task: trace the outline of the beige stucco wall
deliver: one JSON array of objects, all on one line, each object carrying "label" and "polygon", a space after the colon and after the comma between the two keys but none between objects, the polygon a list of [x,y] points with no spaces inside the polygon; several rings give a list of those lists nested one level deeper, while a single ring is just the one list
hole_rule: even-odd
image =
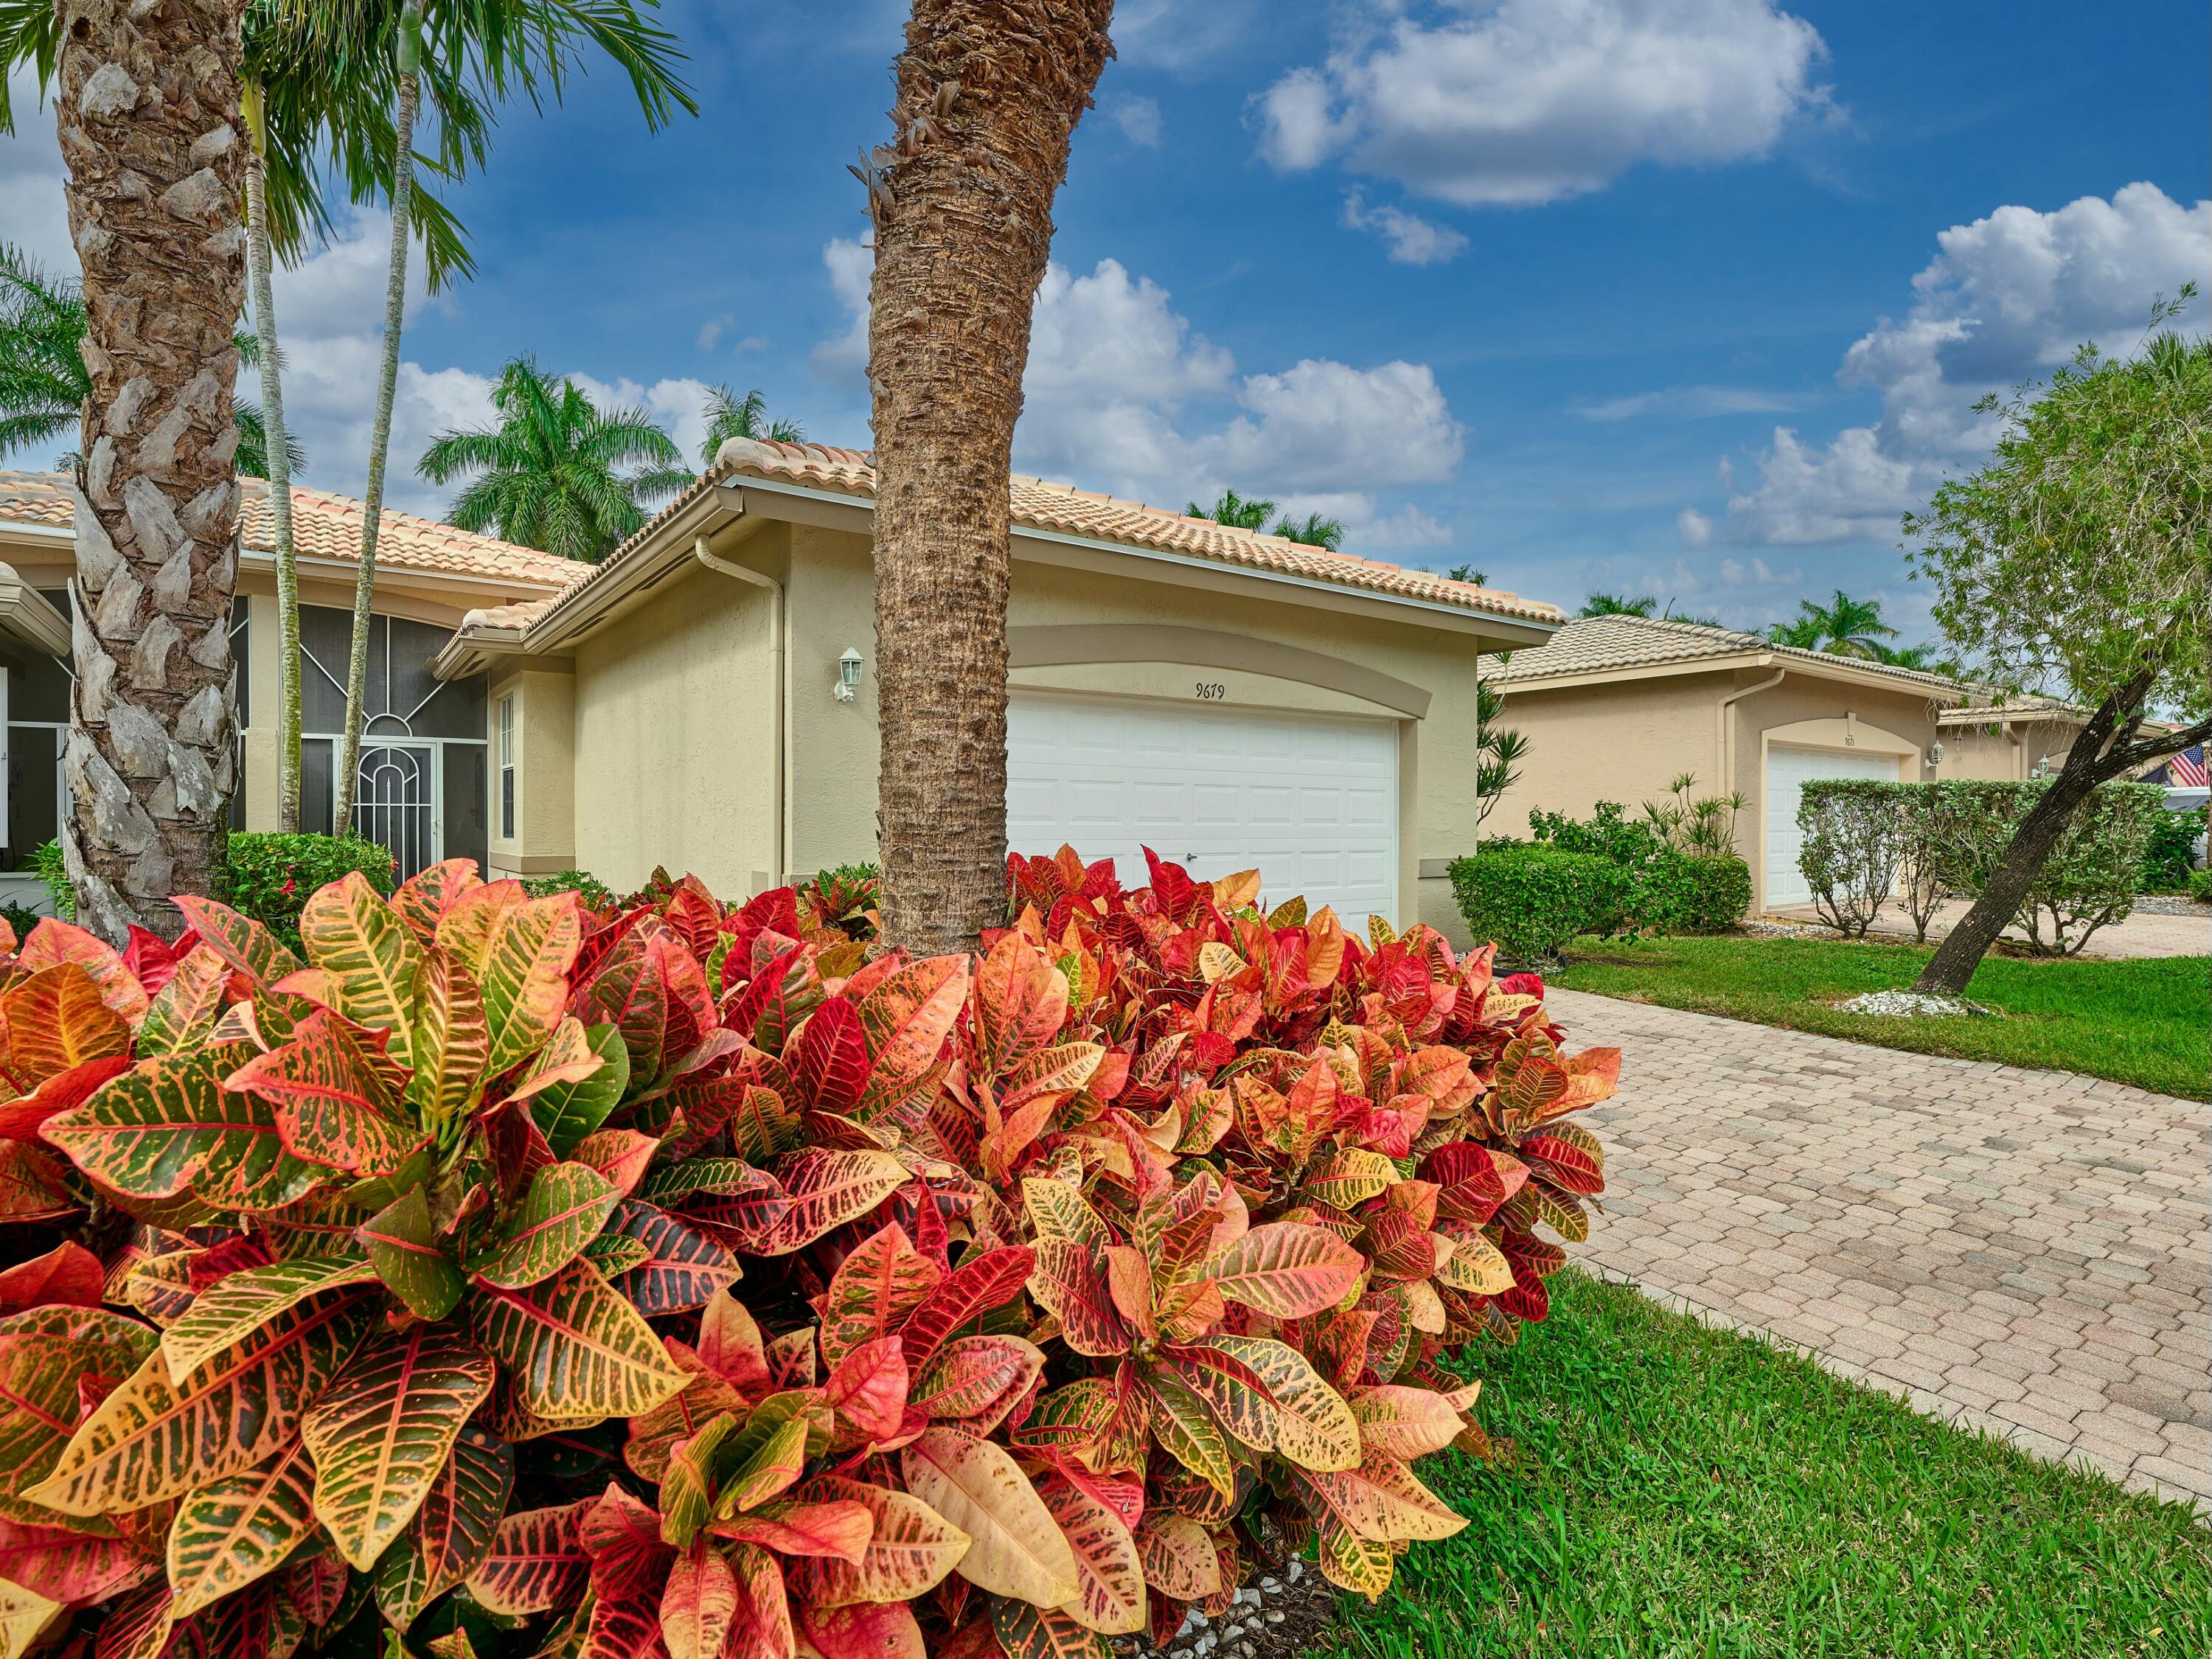
[{"label": "beige stucco wall", "polygon": [[[669,574],[641,605],[578,644],[574,653],[574,861],[620,890],[641,885],[656,865],[697,874],[719,893],[742,896],[770,883],[776,864],[774,696],[770,677],[772,597],[765,591],[690,562]],[[782,580],[789,572],[788,539],[782,526],[753,528],[739,546],[729,537],[714,549]]]},{"label": "beige stucco wall", "polygon": [[[749,891],[776,867],[767,593],[696,566],[663,580],[638,607],[576,647],[575,850],[580,863],[617,887],[641,881],[654,862],[695,871],[720,891]],[[1379,720],[1400,732],[1400,911],[1460,935],[1441,866],[1472,837],[1474,636],[1279,601],[1199,594],[1137,567],[1114,575],[1016,559],[1009,628],[1103,623],[1215,628],[1357,663],[1431,694],[1425,720],[1329,687],[1270,673],[1145,660],[1015,670],[1011,683],[1191,702],[1198,678],[1226,687],[1225,705],[1310,710]],[[866,538],[842,529],[740,522],[714,549],[786,582],[789,611],[792,767],[789,874],[875,856],[878,738],[872,569]],[[832,696],[839,656],[850,646],[867,659],[857,699],[844,704]]]},{"label": "beige stucco wall", "polygon": [[1939,736],[1946,751],[1935,775],[1944,780],[2021,781],[2034,775],[2038,762],[2047,761],[2053,769],[2062,762],[2078,729],[2070,724],[2048,721],[2011,721],[2000,726],[1947,726]]},{"label": "beige stucco wall", "polygon": [[[495,878],[545,874],[576,866],[574,811],[575,675],[573,661],[532,659],[491,675],[487,706],[489,873]],[[515,836],[502,837],[500,736],[501,702],[511,696],[514,703]]]}]

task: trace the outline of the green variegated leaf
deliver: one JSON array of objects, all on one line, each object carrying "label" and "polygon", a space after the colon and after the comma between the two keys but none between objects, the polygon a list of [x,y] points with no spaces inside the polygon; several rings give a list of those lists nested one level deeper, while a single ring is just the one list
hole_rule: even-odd
[{"label": "green variegated leaf", "polygon": [[385,1623],[398,1632],[405,1632],[417,1615],[438,1591],[419,1540],[411,1530],[395,1538],[370,1569],[370,1579],[376,1604]]},{"label": "green variegated leaf", "polygon": [[1081,1623],[1065,1609],[1043,1607],[1018,1598],[994,1597],[990,1604],[993,1629],[1005,1659],[1107,1659],[1111,1651],[1103,1636]]},{"label": "green variegated leaf", "polygon": [[465,1279],[441,1246],[423,1188],[417,1185],[361,1225],[356,1234],[380,1278],[414,1313],[428,1320],[443,1319],[458,1303],[465,1288]]},{"label": "green variegated leaf", "polygon": [[78,1426],[50,1476],[23,1496],[66,1514],[91,1516],[142,1509],[249,1468],[293,1437],[304,1407],[318,1397],[356,1344],[371,1312],[366,1293],[348,1289],[286,1309],[201,1370],[187,1388],[173,1384],[158,1348]]},{"label": "green variegated leaf", "polygon": [[[629,1081],[629,1055],[618,1028],[610,1024],[586,1027],[572,1018],[562,1020],[555,1038],[532,1067],[518,1093],[526,1093],[532,1118],[557,1157],[567,1157],[585,1137],[596,1131],[622,1098]],[[586,1071],[583,1061],[594,1057],[600,1064]]]},{"label": "green variegated leaf", "polygon": [[1156,1373],[1149,1380],[1152,1407],[1150,1425],[1154,1438],[1177,1462],[1232,1501],[1236,1487],[1234,1463],[1229,1445],[1205,1404],[1188,1388],[1170,1376]]},{"label": "green variegated leaf", "polygon": [[447,1145],[452,1127],[461,1121],[476,1105],[488,1074],[489,1030],[481,991],[447,952],[434,946],[426,951],[417,988],[413,1024],[412,1073],[406,1087],[406,1099],[416,1120]]},{"label": "green variegated leaf", "polygon": [[671,1362],[659,1336],[587,1262],[573,1261],[552,1279],[521,1291],[485,1285],[471,1299],[469,1316],[479,1339],[505,1369],[523,1406],[538,1417],[556,1421],[595,1420],[610,1416],[641,1414],[681,1390],[690,1378]]},{"label": "green variegated leaf", "polygon": [[856,1347],[900,1328],[944,1276],[937,1264],[914,1248],[904,1229],[892,1223],[855,1246],[838,1267],[820,1304],[820,1346],[824,1362],[834,1367]]},{"label": "green variegated leaf", "polygon": [[388,1176],[398,1170],[427,1139],[422,1131],[403,1115],[398,1092],[408,1074],[357,1036],[331,1010],[318,1008],[295,1027],[291,1042],[242,1064],[224,1083],[225,1090],[258,1096],[272,1109],[283,1146],[295,1158],[365,1176]]},{"label": "green variegated leaf", "polygon": [[217,1208],[273,1210],[296,1200],[327,1176],[328,1171],[295,1159],[283,1150],[272,1110],[254,1096],[225,1091],[222,1081],[260,1052],[249,1042],[235,1042],[146,1060],[107,1084],[82,1105],[48,1119],[43,1135],[102,1187],[133,1198],[168,1199],[189,1192]]},{"label": "green variegated leaf", "polygon": [[536,1171],[523,1201],[505,1231],[484,1255],[470,1262],[471,1271],[483,1283],[507,1289],[522,1289],[544,1280],[571,1261],[587,1242],[599,1234],[621,1197],[620,1188],[587,1165],[574,1162],[550,1164]]},{"label": "green variegated leaf", "polygon": [[587,1243],[581,1254],[612,1284],[617,1284],[622,1276],[653,1258],[653,1247],[640,1239],[618,1233],[605,1233]]},{"label": "green variegated leaf", "polygon": [[634,1246],[639,1253],[614,1265],[613,1260],[594,1261],[616,1290],[650,1317],[702,1307],[720,1291],[737,1281],[742,1273],[735,1254],[714,1238],[650,1204],[624,1200],[612,1215],[612,1231],[594,1243]]},{"label": "green variegated leaf", "polygon": [[465,1579],[487,1557],[514,1484],[515,1456],[514,1448],[473,1423],[464,1427],[446,1463],[433,1481],[416,1515],[414,1532],[430,1579],[442,1589]]},{"label": "green variegated leaf", "polygon": [[304,1445],[295,1437],[248,1471],[204,1484],[188,1493],[179,1505],[167,1545],[168,1582],[176,1596],[173,1613],[180,1619],[283,1565],[296,1547],[316,1529],[312,1496],[316,1472]]},{"label": "green variegated leaf", "polygon": [[1263,1380],[1246,1364],[1204,1343],[1166,1350],[1165,1363],[1174,1376],[1206,1404],[1218,1425],[1239,1442],[1261,1452],[1275,1449],[1279,1413]]},{"label": "green variegated leaf", "polygon": [[574,894],[564,894],[516,902],[501,884],[477,889],[458,898],[438,921],[437,944],[452,953],[481,988],[489,1030],[488,1075],[496,1076],[528,1057],[548,1042],[562,1015],[568,991],[567,975],[581,939],[581,924]]},{"label": "green variegated leaf", "polygon": [[136,1320],[106,1310],[54,1305],[41,1307],[0,1318],[0,1515],[24,1522],[52,1522],[52,1511],[23,1501],[20,1495],[50,1475],[70,1438],[80,1411],[80,1382],[86,1379],[117,1381],[133,1373],[158,1346],[159,1332]]},{"label": "green variegated leaf", "polygon": [[705,1523],[726,1463],[722,1450],[738,1429],[738,1418],[730,1410],[717,1413],[692,1433],[672,1445],[660,1480],[661,1538],[678,1549],[689,1549],[700,1527]]},{"label": "green variegated leaf", "polygon": [[310,963],[331,975],[334,1006],[349,1018],[365,1027],[390,1030],[389,1053],[403,1064],[411,1064],[411,1036],[422,961],[422,949],[390,903],[376,894],[361,872],[354,871],[313,895],[303,908],[298,927]]},{"label": "green variegated leaf", "polygon": [[185,1312],[162,1334],[161,1344],[171,1378],[181,1383],[191,1383],[197,1372],[276,1315],[315,1295],[375,1278],[373,1265],[359,1256],[292,1258],[233,1273],[197,1297]]},{"label": "green variegated leaf", "polygon": [[1395,1166],[1382,1153],[1362,1148],[1346,1148],[1333,1152],[1310,1168],[1299,1189],[1300,1199],[1328,1205],[1347,1212],[1388,1190],[1399,1178]]},{"label": "green variegated leaf", "polygon": [[455,1328],[418,1323],[402,1332],[380,1334],[362,1344],[302,1419],[301,1433],[317,1466],[315,1510],[347,1562],[366,1571],[409,1525],[447,1460],[464,1423],[490,1391],[495,1375],[491,1358]]},{"label": "green variegated leaf", "polygon": [[1060,1475],[1053,1475],[1038,1483],[1038,1494],[1071,1547],[1082,1589],[1080,1595],[1060,1609],[1088,1629],[1108,1634],[1131,1634],[1145,1628],[1147,1596],[1141,1559],[1128,1525],[1121,1514],[1084,1487]]},{"label": "green variegated leaf", "polygon": [[726,1516],[748,1510],[787,1490],[796,1481],[804,1467],[811,1433],[826,1439],[830,1411],[810,1394],[788,1390],[763,1401],[743,1426],[729,1437],[720,1452],[726,1468],[716,1505],[717,1516]]},{"label": "green variegated leaf", "polygon": [[1337,1471],[1356,1468],[1362,1454],[1358,1424],[1345,1400],[1321,1377],[1297,1350],[1272,1339],[1218,1334],[1204,1344],[1248,1366],[1262,1381],[1277,1408],[1275,1449],[1287,1462],[1309,1470]]}]

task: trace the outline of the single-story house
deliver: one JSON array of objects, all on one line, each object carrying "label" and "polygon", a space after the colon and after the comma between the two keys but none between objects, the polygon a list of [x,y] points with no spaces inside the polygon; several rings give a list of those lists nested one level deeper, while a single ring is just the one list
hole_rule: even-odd
[{"label": "single-story house", "polygon": [[1755,912],[1811,902],[1797,860],[1802,840],[1796,822],[1800,786],[1816,778],[1864,777],[1906,781],[1942,779],[2027,779],[2061,761],[2084,716],[2055,700],[2031,696],[1994,702],[1985,689],[1929,672],[1777,644],[1753,634],[1669,618],[1604,616],[1570,621],[1541,648],[1485,659],[1483,673],[1506,693],[1505,724],[1529,740],[1518,779],[1483,827],[1486,835],[1525,836],[1532,808],[1588,816],[1602,799],[1630,807],[1668,797],[1677,775],[1695,775],[1694,796],[1740,794],[1747,804],[1735,820],[1736,846],[1752,870]]},{"label": "single-story house", "polygon": [[[483,676],[434,678],[428,664],[471,611],[551,597],[580,575],[574,562],[388,508],[381,520],[357,823],[413,869],[449,855],[488,856],[488,690]],[[56,836],[60,817],[60,739],[70,717],[70,582],[74,568],[73,502],[66,474],[0,471],[0,655],[6,748],[1,807],[0,897],[39,906],[45,892],[22,869],[33,848]],[[332,766],[343,718],[362,505],[358,501],[295,485],[293,496],[302,635],[303,825],[327,832],[333,808]],[[244,479],[233,635],[241,754],[231,820],[237,829],[275,830],[277,793],[276,712],[278,642],[271,507],[265,483]]]},{"label": "single-story house", "polygon": [[[580,866],[618,889],[640,884],[658,863],[737,895],[834,864],[873,859],[878,734],[874,701],[871,456],[854,450],[733,439],[700,479],[599,565],[587,568],[387,513],[376,588],[392,620],[372,749],[403,763],[368,799],[424,799],[402,864],[478,851],[493,872],[533,875]],[[1257,864],[1269,894],[1331,903],[1355,923],[1372,911],[1462,934],[1444,869],[1474,839],[1475,667],[1481,654],[1541,647],[1563,620],[1550,605],[1026,477],[1013,481],[1008,834],[1016,850],[1048,853],[1065,841],[1142,880],[1144,845],[1212,878]],[[70,516],[65,478],[0,475],[0,555],[64,609]],[[249,678],[273,683],[275,659],[263,492],[248,495],[240,584]],[[244,825],[273,828],[274,747],[267,714],[246,696]],[[350,541],[340,526],[329,539],[334,569],[301,568],[308,606],[342,606],[350,596]],[[343,633],[325,672],[315,625],[307,622],[309,732],[330,732],[312,700],[322,678],[343,686]],[[310,496],[337,519],[357,504],[295,491],[304,526]],[[369,805],[356,823],[390,843],[394,827]],[[45,534],[19,537],[35,495]],[[415,581],[398,548],[421,546]]]}]

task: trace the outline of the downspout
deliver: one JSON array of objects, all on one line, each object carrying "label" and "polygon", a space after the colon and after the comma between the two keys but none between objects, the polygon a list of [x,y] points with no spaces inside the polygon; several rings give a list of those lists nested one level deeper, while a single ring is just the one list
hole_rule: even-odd
[{"label": "downspout", "polygon": [[790,773],[792,749],[788,729],[792,702],[789,681],[789,659],[786,647],[786,594],[783,586],[768,575],[713,553],[704,534],[694,538],[693,553],[703,567],[763,589],[770,595],[771,676],[776,702],[773,725],[775,753],[771,773],[778,798],[775,815],[777,824],[776,868],[769,872],[771,887],[783,885],[790,878],[793,859],[792,814],[793,794]]},{"label": "downspout", "polygon": [[[1778,686],[1786,677],[1786,667],[1778,668],[1771,678],[1722,697],[1717,707],[1717,749],[1722,775],[1716,791],[1720,795],[1733,794],[1735,780],[1735,745],[1731,710],[1735,702]],[[1754,878],[1759,909],[1763,912],[1766,905],[1765,843],[1766,805],[1763,776],[1758,783],[1759,821],[1759,858],[1745,860]]]}]

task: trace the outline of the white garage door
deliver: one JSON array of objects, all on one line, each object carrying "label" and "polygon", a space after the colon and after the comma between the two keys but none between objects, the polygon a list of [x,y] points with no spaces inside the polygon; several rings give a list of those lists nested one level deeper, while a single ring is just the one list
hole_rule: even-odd
[{"label": "white garage door", "polygon": [[1766,884],[1765,902],[1769,908],[1809,904],[1813,897],[1798,863],[1803,836],[1796,821],[1802,785],[1818,779],[1863,778],[1894,782],[1899,777],[1898,760],[1893,756],[1775,745],[1767,750],[1765,792]]},{"label": "white garage door", "polygon": [[1390,723],[1016,691],[1008,713],[1008,824],[1010,849],[1027,854],[1049,854],[1066,842],[1088,860],[1111,855],[1126,885],[1146,884],[1145,846],[1206,880],[1258,866],[1269,905],[1302,892],[1316,909],[1326,902],[1356,929],[1371,911],[1396,917],[1397,732]]}]

